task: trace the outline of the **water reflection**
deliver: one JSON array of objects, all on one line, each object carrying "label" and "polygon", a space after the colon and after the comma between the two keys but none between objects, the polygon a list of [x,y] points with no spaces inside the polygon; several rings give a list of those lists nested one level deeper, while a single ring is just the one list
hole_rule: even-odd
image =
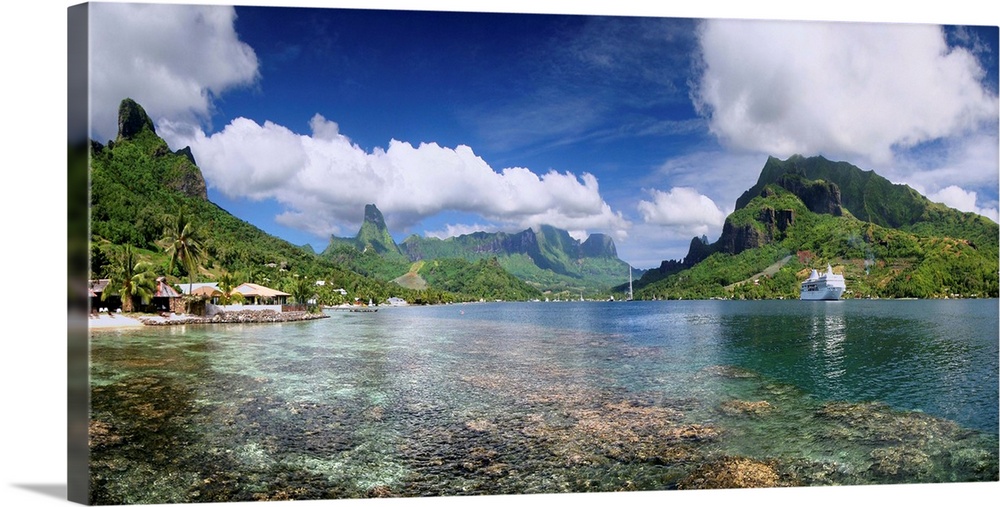
[{"label": "water reflection", "polygon": [[844,342],[846,338],[846,322],[843,312],[843,306],[838,302],[817,304],[811,322],[811,331],[809,335],[809,341],[814,344],[813,348],[816,361],[819,365],[823,376],[830,382],[836,382],[847,373],[845,362]]}]

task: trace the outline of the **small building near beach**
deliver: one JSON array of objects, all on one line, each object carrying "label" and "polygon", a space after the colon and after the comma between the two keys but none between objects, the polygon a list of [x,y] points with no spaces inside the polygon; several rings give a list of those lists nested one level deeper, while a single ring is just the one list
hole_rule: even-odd
[{"label": "small building near beach", "polygon": [[218,300],[223,294],[220,289],[217,288],[217,284],[205,284],[192,290],[191,295],[199,296],[208,300],[214,304],[216,304]]},{"label": "small building near beach", "polygon": [[216,292],[222,293],[218,288],[218,282],[199,282],[197,283],[181,283],[177,285],[181,290],[183,294],[196,295],[210,295]]},{"label": "small building near beach", "polygon": [[122,306],[119,296],[115,294],[104,295],[111,280],[106,278],[104,279],[89,280],[88,293],[90,303],[91,313],[97,313],[101,310],[108,311],[114,311]]},{"label": "small building near beach", "polygon": [[223,293],[215,282],[203,283],[180,284],[180,288],[184,293],[193,296],[200,296],[198,300],[204,307],[192,312],[204,315],[211,316],[219,312],[227,312],[247,310],[272,310],[279,313],[283,312],[283,306],[287,305],[287,301],[290,294],[254,283],[244,283],[232,289],[233,293],[238,293],[243,296],[243,302],[223,305],[218,303]]},{"label": "small building near beach", "polygon": [[260,285],[247,282],[237,286],[234,290],[244,296],[247,304],[262,305],[285,305],[290,294]]},{"label": "small building near beach", "polygon": [[198,283],[186,283],[178,284],[184,295],[199,296],[198,301],[205,307],[191,312],[210,316],[222,311],[258,310],[269,309],[281,313],[283,305],[287,305],[290,294],[261,285],[247,282],[239,285],[232,292],[241,294],[245,300],[241,303],[223,305],[218,303],[223,294],[217,282],[202,282]]},{"label": "small building near beach", "polygon": [[157,311],[167,311],[175,313],[185,313],[185,305],[180,293],[176,290],[166,281],[166,277],[160,277],[156,279],[156,289],[151,300],[151,306]]}]

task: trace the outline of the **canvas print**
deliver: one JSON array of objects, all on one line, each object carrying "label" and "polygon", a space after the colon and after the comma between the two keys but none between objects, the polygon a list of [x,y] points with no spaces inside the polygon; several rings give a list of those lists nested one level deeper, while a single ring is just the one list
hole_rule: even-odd
[{"label": "canvas print", "polygon": [[487,12],[97,2],[70,7],[71,109],[82,109],[86,142],[71,145],[71,187],[88,209],[70,228],[86,231],[70,258],[85,259],[83,341],[70,341],[79,383],[70,385],[70,499],[98,505],[456,496],[998,482],[998,27]]}]

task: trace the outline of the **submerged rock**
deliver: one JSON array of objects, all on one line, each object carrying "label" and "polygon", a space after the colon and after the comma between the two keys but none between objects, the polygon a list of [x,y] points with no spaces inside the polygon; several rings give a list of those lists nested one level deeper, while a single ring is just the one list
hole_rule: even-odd
[{"label": "submerged rock", "polygon": [[759,416],[767,413],[773,410],[773,406],[766,400],[756,401],[753,402],[740,400],[729,400],[719,405],[722,412],[728,415],[748,415]]},{"label": "submerged rock", "polygon": [[393,496],[392,489],[385,485],[377,485],[368,489],[365,496],[369,498],[388,498]]},{"label": "submerged rock", "polygon": [[678,484],[678,489],[717,489],[740,488],[756,488],[784,486],[778,473],[771,464],[742,457],[727,457],[698,467]]},{"label": "submerged rock", "polygon": [[898,444],[905,443],[911,445],[922,446],[935,439],[945,438],[949,440],[956,440],[969,436],[974,433],[952,421],[938,418],[919,412],[910,412],[896,411],[884,403],[871,402],[863,403],[831,402],[822,406],[817,412],[818,416],[838,422],[837,437],[853,440],[867,441],[874,444]]},{"label": "submerged rock", "polygon": [[733,379],[751,379],[760,377],[757,373],[747,369],[736,366],[728,365],[714,365],[702,369],[698,372],[698,376],[703,375],[714,376]]},{"label": "submerged rock", "polygon": [[900,478],[905,478],[910,481],[917,482],[930,470],[932,464],[928,454],[914,448],[906,446],[894,446],[896,447],[881,448],[873,450],[870,455],[873,460],[871,471],[881,476]]},{"label": "submerged rock", "polygon": [[121,436],[113,432],[112,426],[106,422],[94,420],[90,420],[89,425],[89,447],[92,449],[96,447],[114,445],[122,440]]}]

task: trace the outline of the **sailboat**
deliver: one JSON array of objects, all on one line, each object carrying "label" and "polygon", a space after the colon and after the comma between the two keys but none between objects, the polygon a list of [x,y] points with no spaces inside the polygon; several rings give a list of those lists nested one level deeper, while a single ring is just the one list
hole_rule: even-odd
[{"label": "sailboat", "polygon": [[632,301],[633,299],[633,290],[632,269],[630,265],[629,266],[629,290],[628,295],[626,299],[626,301]]}]

